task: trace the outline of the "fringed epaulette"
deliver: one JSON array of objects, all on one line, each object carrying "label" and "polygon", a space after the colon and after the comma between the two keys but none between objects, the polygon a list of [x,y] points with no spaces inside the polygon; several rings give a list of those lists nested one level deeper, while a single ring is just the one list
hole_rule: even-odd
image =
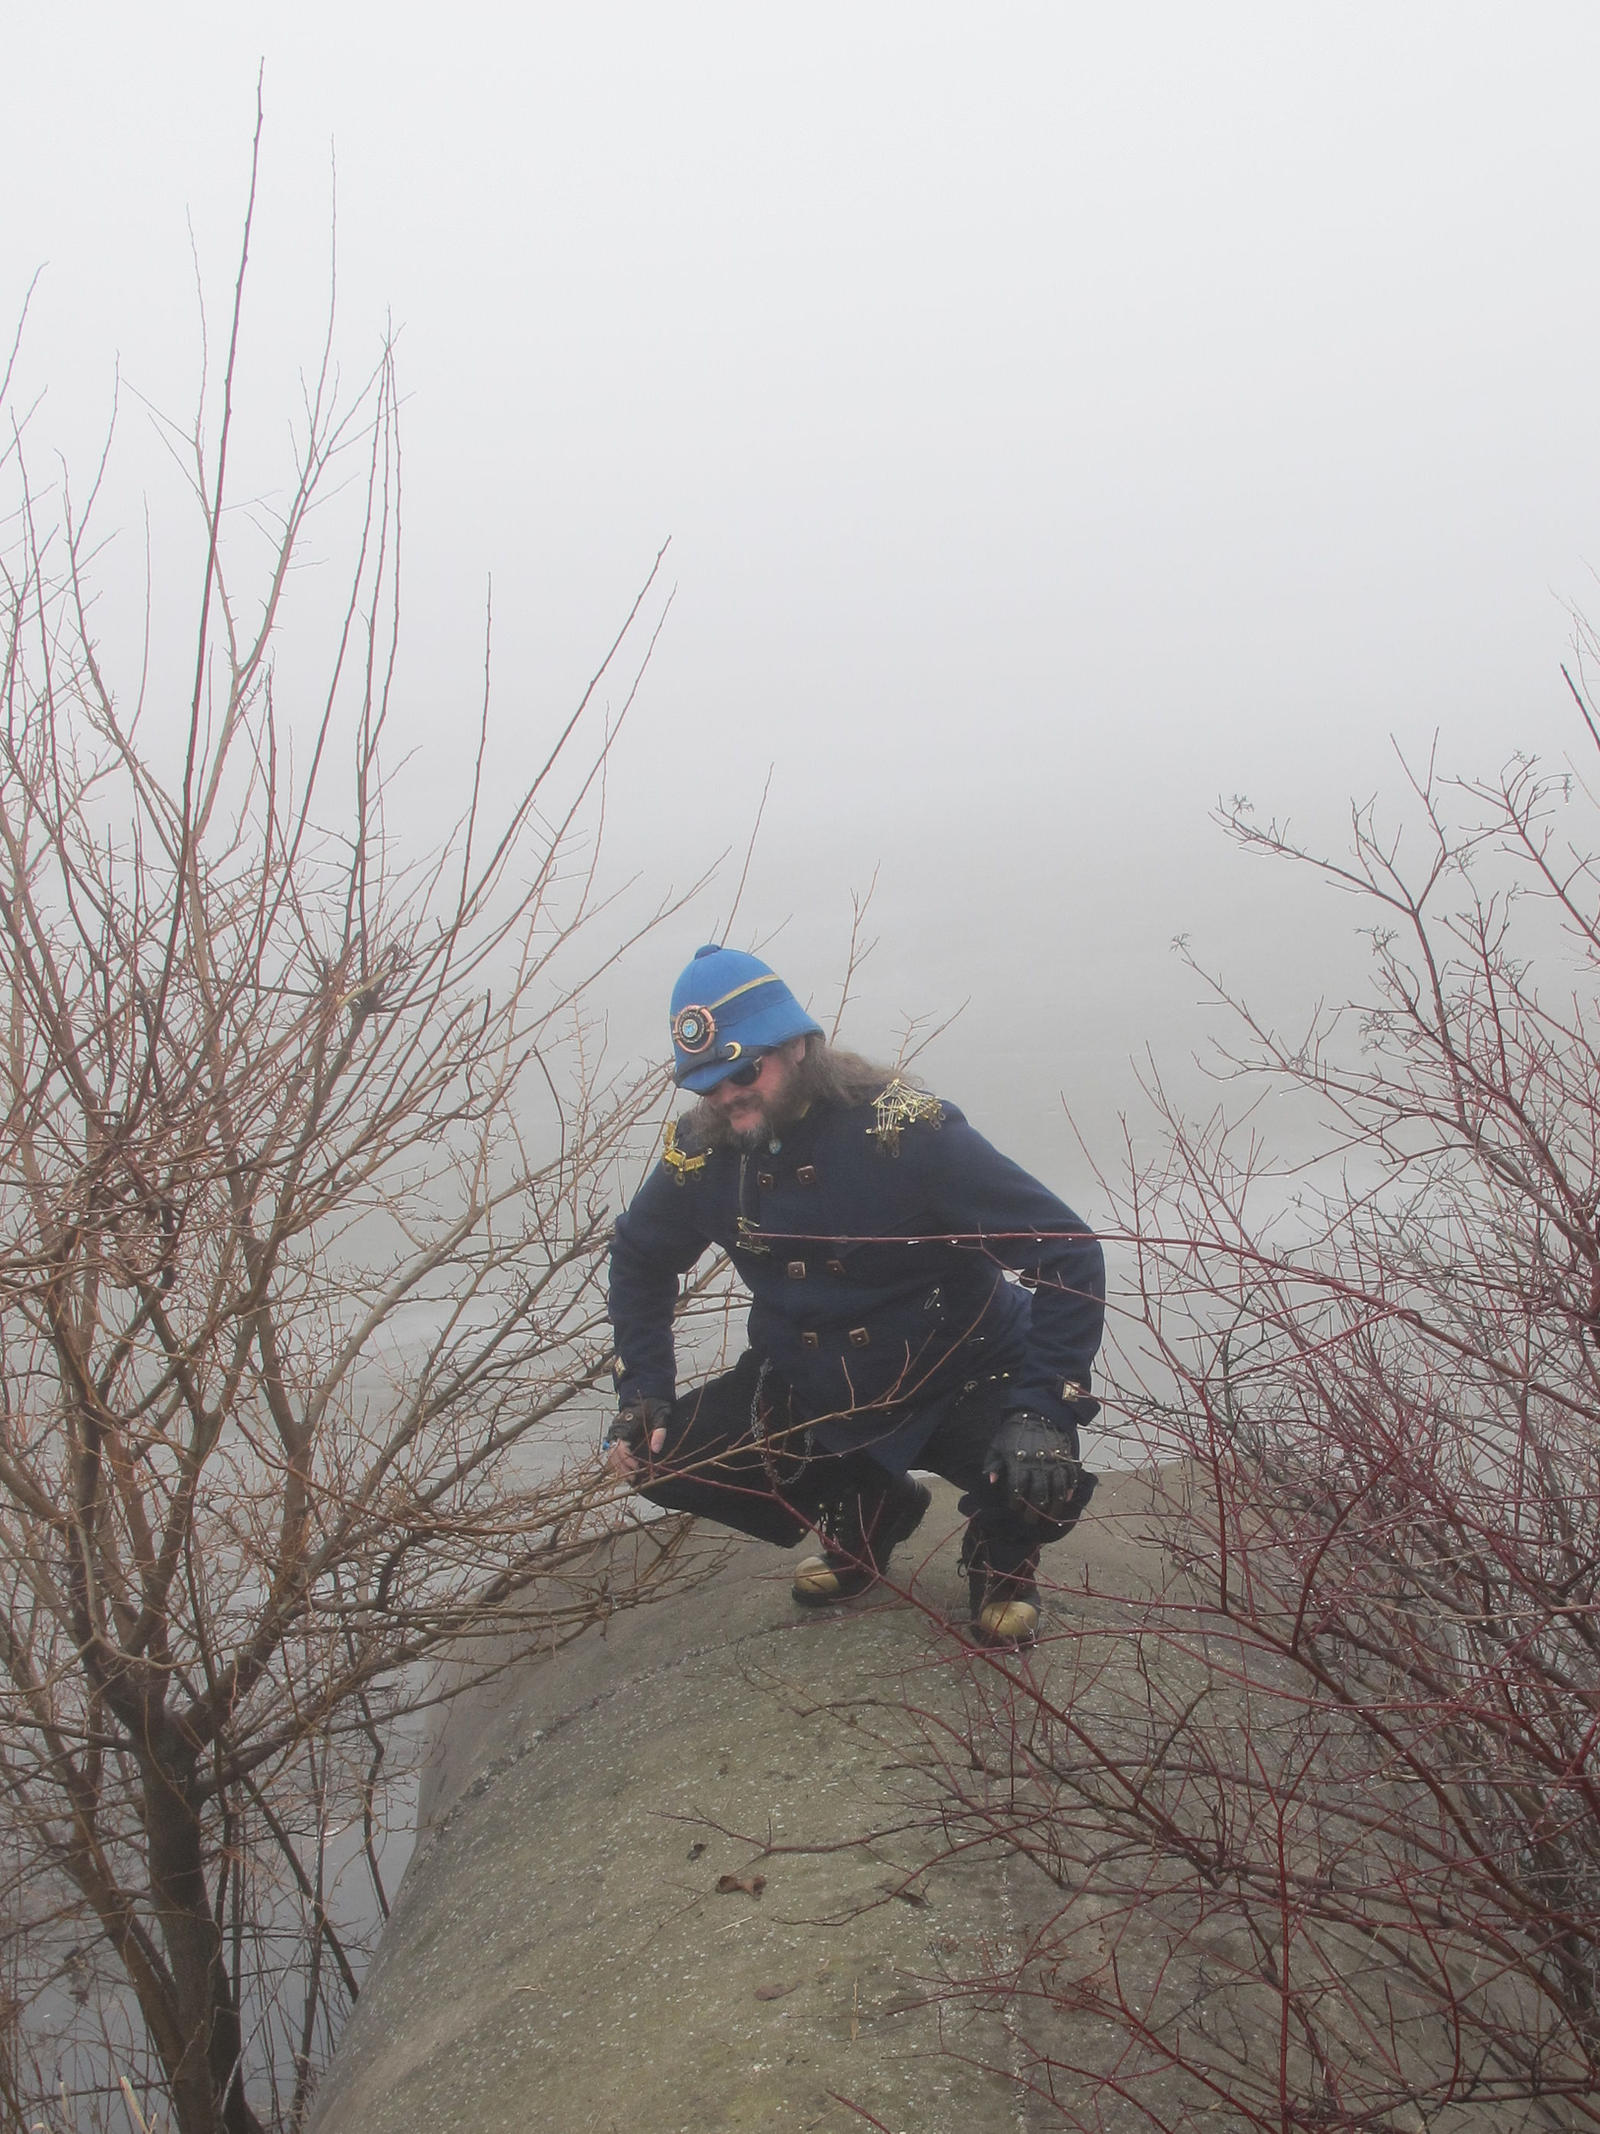
[{"label": "fringed epaulette", "polygon": [[867,1130],[867,1138],[875,1142],[890,1156],[898,1155],[901,1134],[906,1128],[917,1124],[926,1123],[937,1129],[944,1122],[944,1110],[939,1100],[897,1077],[890,1081],[874,1101],[875,1124]]},{"label": "fringed epaulette", "polygon": [[705,1169],[709,1159],[708,1152],[692,1154],[680,1149],[677,1139],[677,1121],[667,1123],[662,1158],[677,1185],[682,1186],[688,1177]]}]

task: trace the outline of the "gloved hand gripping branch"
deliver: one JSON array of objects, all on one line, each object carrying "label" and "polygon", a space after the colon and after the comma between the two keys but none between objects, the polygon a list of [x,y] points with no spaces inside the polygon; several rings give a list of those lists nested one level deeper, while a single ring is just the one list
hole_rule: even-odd
[{"label": "gloved hand gripping branch", "polygon": [[640,1396],[618,1410],[601,1450],[614,1453],[614,1448],[620,1448],[630,1462],[643,1463],[662,1449],[671,1413],[671,1403],[658,1397]]},{"label": "gloved hand gripping branch", "polygon": [[1065,1521],[1079,1484],[1081,1463],[1071,1441],[1054,1422],[1033,1411],[1021,1409],[1007,1413],[996,1431],[984,1463],[987,1477],[1026,1505],[1054,1521]]}]

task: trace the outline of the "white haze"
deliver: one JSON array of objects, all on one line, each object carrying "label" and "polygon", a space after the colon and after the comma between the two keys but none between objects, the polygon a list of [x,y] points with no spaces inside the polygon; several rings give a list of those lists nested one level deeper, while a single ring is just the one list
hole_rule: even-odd
[{"label": "white haze", "polygon": [[1228,848],[1207,811],[1236,791],[1336,842],[1346,797],[1398,785],[1391,745],[1481,772],[1518,747],[1575,747],[1558,668],[1600,529],[1595,379],[1600,14],[1583,6],[648,5],[109,7],[8,12],[0,103],[0,317],[44,262],[20,370],[37,455],[59,444],[86,480],[121,359],[123,451],[108,491],[105,628],[127,653],[143,596],[141,493],[151,496],[160,613],[179,550],[170,488],[131,390],[184,415],[199,371],[189,224],[209,295],[213,361],[227,310],[261,57],[267,117],[243,368],[245,488],[271,482],[299,367],[317,359],[336,150],[341,354],[353,377],[396,321],[406,408],[406,656],[396,729],[420,750],[410,829],[426,836],[476,714],[485,580],[493,573],[500,771],[513,778],[580,691],[664,538],[677,598],[609,791],[613,862],[650,896],[734,847],[718,891],[625,969],[612,1029],[624,1052],[661,1043],[666,986],[725,906],[769,766],[773,788],[738,927],[830,1014],[856,890],[882,874],[850,1035],[867,1050],[892,1046],[902,1019],[971,1003],[923,1064],[934,1083],[1093,1216],[1096,1200],[1060,1101],[1107,1164],[1144,1047],[1179,1069],[1204,1027],[1168,943],[1178,933],[1286,1018],[1359,977],[1354,910]]}]

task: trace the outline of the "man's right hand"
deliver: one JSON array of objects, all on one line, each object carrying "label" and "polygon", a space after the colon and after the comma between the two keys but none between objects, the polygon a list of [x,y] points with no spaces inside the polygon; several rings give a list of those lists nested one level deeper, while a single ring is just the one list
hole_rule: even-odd
[{"label": "man's right hand", "polygon": [[610,1432],[608,1464],[611,1472],[625,1479],[631,1479],[663,1448],[672,1404],[658,1397],[643,1396],[621,1407]]}]

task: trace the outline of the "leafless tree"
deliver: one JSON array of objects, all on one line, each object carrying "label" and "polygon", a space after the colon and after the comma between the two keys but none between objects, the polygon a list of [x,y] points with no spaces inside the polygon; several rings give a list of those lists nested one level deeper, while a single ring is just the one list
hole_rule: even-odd
[{"label": "leafless tree", "polygon": [[[5,1118],[0,1160],[0,1884],[8,1958],[0,1986],[0,2090],[13,2114],[95,2122],[93,2089],[192,2134],[296,2125],[361,1967],[360,1917],[388,1909],[380,1855],[384,1777],[405,1719],[439,1692],[429,1660],[449,1645],[457,1684],[471,1678],[471,1634],[488,1623],[552,1642],[671,1580],[678,1526],[668,1521],[597,1554],[593,1538],[618,1518],[593,1496],[593,1461],[563,1463],[559,1426],[607,1364],[598,1282],[616,1165],[660,1096],[658,1080],[607,1070],[593,989],[636,931],[605,898],[597,870],[605,765],[665,611],[654,571],[586,696],[552,734],[526,787],[507,795],[491,766],[489,693],[447,740],[470,779],[461,817],[428,856],[404,855],[386,824],[385,738],[399,634],[399,440],[391,351],[356,395],[340,397],[330,347],[307,388],[293,475],[256,571],[264,507],[229,512],[247,220],[216,417],[172,432],[204,525],[183,716],[118,689],[93,630],[93,507],[35,482],[25,421],[5,441],[3,703],[0,707],[0,900]],[[333,496],[355,504],[348,591],[316,698],[280,705],[273,664],[311,514]],[[52,1986],[99,2031],[100,2053],[52,2066],[28,2017]]]},{"label": "leafless tree", "polygon": [[[1600,842],[1583,777],[1519,758],[1488,782],[1410,774],[1404,837],[1357,809],[1347,857],[1321,858],[1237,804],[1225,826],[1249,852],[1311,866],[1370,915],[1372,996],[1286,1039],[1217,981],[1235,1030],[1216,1114],[1197,1123],[1154,1089],[1165,1133],[1116,1190],[1120,1257],[1137,1275],[1126,1411],[1161,1464],[1157,1514],[1169,1575],[1143,1604],[1064,1593],[1055,1637],[1034,1661],[990,1666],[970,1718],[971,1758],[946,1757],[945,1827],[960,1843],[998,1844],[1042,1870],[1033,1932],[1004,1965],[980,1962],[959,1990],[1006,1997],[1040,2106],[1072,2126],[1566,2129],[1600,2125],[1600,1184]],[[1296,1158],[1275,1154],[1273,1099],[1289,1098]],[[1600,733],[1581,667],[1574,680],[1587,748]]]}]

